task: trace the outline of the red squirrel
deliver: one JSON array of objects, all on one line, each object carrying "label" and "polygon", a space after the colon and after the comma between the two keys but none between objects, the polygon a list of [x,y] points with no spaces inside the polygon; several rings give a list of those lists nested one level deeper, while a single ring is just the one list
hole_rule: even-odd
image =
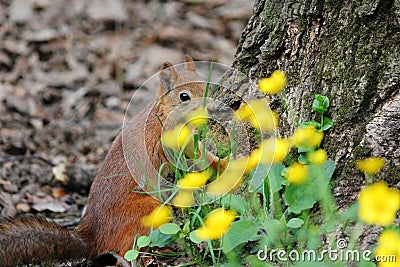
[{"label": "red squirrel", "polygon": [[[159,140],[162,132],[162,123],[172,110],[179,105],[191,102],[195,98],[203,98],[205,93],[205,83],[200,81],[195,71],[195,65],[191,57],[185,57],[182,71],[178,73],[169,62],[164,63],[159,74],[160,82],[157,97],[135,116],[131,120],[123,131],[118,134],[94,180],[90,191],[86,211],[75,231],[71,232],[50,221],[30,215],[25,215],[14,218],[4,218],[0,220],[0,266],[13,266],[24,263],[56,262],[79,261],[86,259],[94,259],[105,253],[113,252],[122,257],[126,251],[132,248],[136,235],[149,235],[149,229],[142,226],[141,218],[147,215],[155,208],[161,204],[159,200],[147,194],[136,192],[139,188],[137,183],[133,177],[142,175],[142,169],[137,166],[128,168],[124,154],[123,143],[129,143],[129,148],[141,159],[142,155],[147,155],[150,160],[142,162],[144,170],[150,175],[156,175],[162,163],[168,161]],[[214,167],[218,157],[207,156]]]}]

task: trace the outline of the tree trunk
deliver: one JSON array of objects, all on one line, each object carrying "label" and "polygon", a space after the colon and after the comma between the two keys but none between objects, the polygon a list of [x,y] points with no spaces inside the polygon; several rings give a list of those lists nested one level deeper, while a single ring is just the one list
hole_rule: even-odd
[{"label": "tree trunk", "polygon": [[[314,118],[316,114],[311,112],[312,100],[317,93],[330,97],[331,103],[328,115],[334,120],[334,127],[327,132],[323,145],[338,166],[335,172],[335,196],[341,206],[354,201],[360,188],[365,182],[364,175],[354,167],[354,160],[371,156],[382,156],[386,158],[386,165],[377,177],[399,187],[400,181],[399,143],[400,121],[400,0],[328,1],[256,0],[251,19],[242,34],[233,65],[237,71],[231,71],[223,89],[219,91],[219,98],[223,99],[234,109],[240,105],[240,98],[249,99],[261,96],[254,88],[256,79],[269,76],[276,68],[285,71],[288,77],[288,84],[285,90],[288,108],[277,105],[276,99],[272,99],[272,104],[280,114],[280,135],[289,136],[300,122]],[[250,79],[243,79],[242,73]]]}]

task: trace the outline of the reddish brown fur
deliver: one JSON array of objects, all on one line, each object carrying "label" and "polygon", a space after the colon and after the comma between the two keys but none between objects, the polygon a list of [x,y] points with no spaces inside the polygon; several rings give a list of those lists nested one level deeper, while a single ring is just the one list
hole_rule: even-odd
[{"label": "reddish brown fur", "polygon": [[46,219],[28,215],[13,218],[15,219],[4,218],[0,220],[0,266],[5,267],[31,263],[59,261],[81,260],[88,257],[89,249],[82,240],[73,235],[67,230],[60,227],[59,225],[46,221]]},{"label": "reddish brown fur", "polygon": [[[139,178],[143,175],[141,169],[133,159],[129,160],[129,155],[127,160],[131,166],[130,173],[124,156],[123,147],[136,156],[144,169],[150,177],[157,177],[157,173],[162,163],[167,161],[159,140],[162,131],[162,127],[157,116],[163,121],[170,112],[180,104],[179,93],[183,91],[191,92],[192,98],[204,97],[205,84],[200,82],[194,70],[194,64],[186,63],[185,70],[178,75],[169,63],[163,66],[171,69],[161,71],[160,76],[161,85],[158,94],[160,98],[158,103],[153,102],[132,119],[123,132],[118,135],[111,148],[102,167],[94,180],[89,197],[87,211],[78,227],[77,235],[86,241],[91,249],[91,256],[94,257],[110,251],[114,251],[122,255],[132,247],[135,235],[144,235],[149,233],[149,229],[145,228],[141,225],[141,218],[149,214],[153,209],[161,204],[158,200],[148,195],[131,192],[139,189],[135,180],[132,176]],[[190,112],[189,106],[182,105],[188,109],[177,113],[183,115]],[[172,91],[167,91],[171,87],[175,87]],[[125,138],[124,145],[122,138]]]},{"label": "reddish brown fur", "polygon": [[[190,57],[186,57],[184,70],[178,74],[170,63],[165,63],[160,74],[160,86],[158,94],[159,101],[151,103],[130,121],[122,133],[118,135],[113,143],[109,152],[93,183],[88,200],[87,210],[76,230],[76,236],[56,225],[39,218],[31,216],[26,216],[13,219],[7,219],[0,221],[0,266],[12,266],[17,263],[29,263],[45,261],[54,261],[79,260],[86,257],[93,258],[108,252],[115,252],[122,255],[133,246],[135,236],[148,234],[150,230],[141,226],[141,218],[151,212],[160,202],[149,195],[132,192],[139,189],[134,177],[140,178],[143,172],[135,162],[129,159],[129,154],[124,156],[123,147],[136,155],[150,177],[157,177],[157,172],[163,162],[167,161],[159,141],[162,129],[157,116],[163,120],[175,108],[181,109],[177,113],[183,117],[199,105],[180,104],[179,93],[183,91],[188,92],[194,98],[204,96],[205,84],[199,80],[194,70],[194,64]],[[131,168],[128,170],[127,160]]]}]

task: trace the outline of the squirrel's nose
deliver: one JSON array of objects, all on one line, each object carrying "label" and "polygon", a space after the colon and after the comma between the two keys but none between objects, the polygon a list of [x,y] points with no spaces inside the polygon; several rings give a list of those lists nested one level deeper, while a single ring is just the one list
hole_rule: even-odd
[{"label": "squirrel's nose", "polygon": [[206,106],[208,113],[212,114],[213,113],[216,111],[216,105],[214,101],[209,101]]}]

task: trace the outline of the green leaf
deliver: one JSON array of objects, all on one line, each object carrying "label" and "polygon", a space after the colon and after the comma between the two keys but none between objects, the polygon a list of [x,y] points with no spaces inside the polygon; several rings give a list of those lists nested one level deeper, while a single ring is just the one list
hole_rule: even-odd
[{"label": "green leaf", "polygon": [[305,153],[301,153],[298,158],[298,162],[305,165],[309,164],[310,162],[308,158]]},{"label": "green leaf", "polygon": [[151,241],[150,237],[146,236],[140,236],[137,241],[137,246],[138,248],[142,248],[147,246],[149,245]]},{"label": "green leaf", "polygon": [[321,126],[320,122],[314,121],[316,120],[312,120],[310,121],[303,122],[299,125],[301,129],[302,128],[305,128],[311,126],[315,127],[316,129],[320,129],[321,127]]},{"label": "green leaf", "polygon": [[179,236],[178,234],[173,235],[169,235],[161,233],[159,229],[155,229],[157,230],[153,231],[150,237],[151,239],[150,247],[163,247],[171,243],[176,240]]},{"label": "green leaf", "polygon": [[185,235],[189,233],[190,229],[190,221],[187,221],[184,225],[182,231]]},{"label": "green leaf", "polygon": [[196,244],[200,244],[203,240],[199,239],[196,234],[196,232],[197,230],[193,231],[189,234],[189,239]]},{"label": "green leaf", "polygon": [[298,153],[302,153],[314,151],[316,149],[312,147],[308,148],[305,148],[301,147],[299,148],[298,149]]},{"label": "green leaf", "polygon": [[228,194],[221,198],[221,205],[225,207],[229,207],[229,208],[234,210],[240,213],[242,213],[249,210],[248,202],[241,197],[233,194]]},{"label": "green leaf", "polygon": [[341,215],[342,216],[344,220],[349,221],[355,221],[355,222],[359,220],[358,217],[358,211],[359,207],[358,203],[354,203],[354,204],[347,208]]},{"label": "green leaf", "polygon": [[289,206],[288,211],[297,214],[304,210],[312,208],[315,203],[321,199],[321,198],[329,188],[329,183],[335,169],[335,164],[332,160],[327,160],[322,166],[312,165],[308,165],[310,169],[310,175],[305,183],[300,185],[289,184],[286,189],[283,195],[284,200],[286,205]]},{"label": "green leaf", "polygon": [[324,117],[323,120],[323,124],[320,130],[323,131],[327,130],[332,127],[334,123],[333,123],[332,119],[328,117]]},{"label": "green leaf", "polygon": [[298,218],[293,218],[289,220],[286,225],[288,226],[286,227],[293,228],[300,228],[304,223],[304,221],[302,219]]},{"label": "green leaf", "polygon": [[274,267],[274,266],[268,263],[261,260],[255,255],[248,255],[245,259],[248,264],[250,264],[246,266],[259,267]]},{"label": "green leaf", "polygon": [[328,97],[317,94],[315,97],[315,98],[312,105],[312,109],[317,113],[321,115],[323,115],[327,110],[330,104],[329,98]]},{"label": "green leaf", "polygon": [[270,184],[269,185],[270,188],[272,193],[278,192],[282,187],[284,180],[282,177],[281,172],[284,168],[284,167],[281,163],[278,163],[271,165],[262,164],[258,165],[256,169],[252,172],[249,191],[252,192],[261,190],[262,193],[262,188],[261,186],[265,180],[266,176]]},{"label": "green leaf", "polygon": [[161,225],[159,228],[161,233],[169,235],[173,235],[181,231],[181,229],[178,224],[172,223],[168,223]]},{"label": "green leaf", "polygon": [[262,185],[265,178],[271,167],[271,165],[259,164],[256,168],[251,174],[250,177],[249,186],[249,190],[250,192],[254,192],[258,190],[261,185]]},{"label": "green leaf", "polygon": [[284,168],[285,168],[283,164],[279,163],[273,164],[268,174],[268,178],[270,186],[270,191],[273,193],[279,192],[282,188],[282,184],[284,184],[285,180],[282,176],[281,174]]},{"label": "green leaf", "polygon": [[267,235],[263,236],[263,242],[266,242],[266,244],[276,245],[279,244],[281,237],[286,234],[285,233],[287,229],[286,222],[284,222],[274,219],[269,219],[263,223],[263,226],[267,232]]},{"label": "green leaf", "polygon": [[223,237],[223,253],[228,253],[229,252],[239,245],[245,243],[254,238],[257,233],[259,229],[258,225],[254,222],[248,219],[243,219],[232,223],[231,227],[227,233]]},{"label": "green leaf", "polygon": [[139,252],[138,250],[129,250],[125,253],[124,258],[128,261],[132,261],[136,260],[137,256],[138,258]]},{"label": "green leaf", "polygon": [[371,259],[371,261],[368,261],[363,258],[365,257],[360,257],[360,261],[357,265],[357,267],[375,267],[376,265],[373,260],[373,254],[369,255],[369,256]]},{"label": "green leaf", "polygon": [[322,261],[317,260],[319,255],[317,253],[314,260],[312,256],[311,257],[311,261],[307,259],[303,261],[299,262],[297,262],[292,266],[295,267],[330,267],[335,266],[337,265],[332,265],[332,263],[320,262]]}]

